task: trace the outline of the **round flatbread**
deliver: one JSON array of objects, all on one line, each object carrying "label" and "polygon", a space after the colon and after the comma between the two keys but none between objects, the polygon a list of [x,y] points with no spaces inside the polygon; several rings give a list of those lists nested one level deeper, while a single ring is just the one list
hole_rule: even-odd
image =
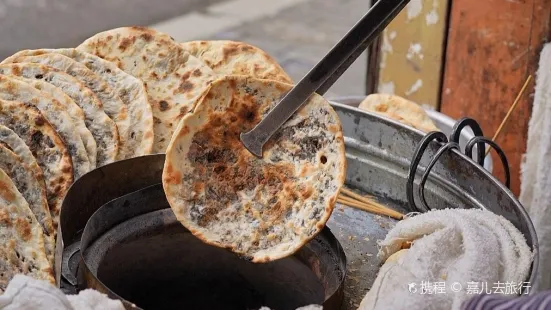
[{"label": "round flatbread", "polygon": [[29,147],[26,145],[24,140],[20,137],[12,130],[6,126],[0,125],[0,144],[1,144],[7,147],[20,157],[24,164],[31,167],[39,180],[41,179],[43,183],[44,179],[43,173]]},{"label": "round flatbread", "polygon": [[48,204],[55,229],[57,226],[57,222],[62,200],[73,181],[73,170],[69,153],[63,141],[49,122],[44,117],[37,108],[32,105],[14,101],[0,100],[0,123],[14,131],[25,143],[28,146],[44,174]]},{"label": "round flatbread", "polygon": [[75,179],[90,171],[90,165],[88,156],[82,140],[76,129],[69,115],[57,100],[49,94],[38,90],[32,86],[5,75],[0,75],[0,99],[23,102],[31,104],[35,106],[52,126],[63,140],[71,157]]},{"label": "round flatbread", "polygon": [[376,113],[410,126],[425,132],[435,131],[439,131],[439,130],[421,106],[404,98],[395,95],[385,94],[370,94],[360,103],[359,108],[368,111]]},{"label": "round flatbread", "polygon": [[242,76],[228,76],[215,81],[193,112],[185,116],[179,124],[168,147],[163,174],[163,185],[168,201],[178,220],[196,236],[207,243],[229,249],[255,262],[267,262],[291,255],[321,231],[332,212],[338,193],[345,180],[346,164],[343,134],[339,118],[327,101],[316,94],[279,129],[265,146],[263,158],[259,159],[246,150],[239,139],[240,133],[252,129],[275,105],[282,94],[291,89],[291,85],[274,81],[253,79]]},{"label": "round flatbread", "polygon": [[33,56],[10,57],[3,61],[2,64],[9,63],[37,63],[55,68],[74,77],[88,87],[102,103],[105,113],[116,123],[119,136],[119,150],[117,159],[124,159],[124,154],[120,151],[125,149],[130,137],[130,119],[128,114],[128,110],[113,88],[110,87],[101,77],[90,70],[84,65],[68,57],[58,54],[51,53]]},{"label": "round flatbread", "polygon": [[70,116],[74,126],[81,138],[88,156],[89,164],[89,170],[92,170],[96,168],[97,145],[91,133],[86,126],[84,120],[84,114],[81,108],[77,106],[73,100],[69,97],[60,89],[42,80],[30,79],[17,76],[8,76],[10,77],[32,86],[39,90],[49,94],[58,101],[60,105],[68,114]]},{"label": "round flatbread", "polygon": [[[12,180],[16,187],[28,204],[30,209],[35,216],[42,229],[46,254],[51,265],[54,261],[55,241],[54,237],[55,233],[50,213],[48,207],[46,196],[45,185],[42,173],[38,165],[31,167],[24,164],[20,156],[15,153],[0,141],[0,167],[8,176]],[[0,131],[10,130],[3,126],[0,126]]]},{"label": "round flatbread", "polygon": [[83,42],[77,49],[97,56],[113,63],[125,72],[142,80],[146,88],[153,111],[154,121],[154,140],[153,153],[164,153],[175,127],[182,116],[192,110],[198,99],[216,75],[208,66],[182,49],[180,45],[167,35],[148,28],[136,27],[123,27],[99,33]]},{"label": "round flatbread", "polygon": [[94,55],[70,48],[63,49],[51,49],[23,50],[11,56],[15,59],[25,56],[33,56],[54,53],[63,55],[83,64],[89,69],[101,77],[109,86],[113,88],[126,106],[128,110],[130,121],[130,132],[129,139],[123,149],[120,150],[122,159],[151,154],[154,140],[153,127],[153,116],[152,111],[143,82],[137,78],[121,70],[113,63],[102,59]]},{"label": "round flatbread", "polygon": [[115,161],[117,157],[119,146],[119,137],[117,127],[114,121],[104,112],[102,104],[92,91],[86,87],[83,83],[66,73],[51,67],[35,63],[10,63],[10,64],[0,64],[0,74],[23,77],[30,79],[41,80],[51,84],[60,89],[68,96],[72,99],[75,104],[83,111],[85,124],[92,135],[96,143],[96,168]]},{"label": "round flatbread", "polygon": [[216,73],[220,75],[244,75],[256,78],[274,80],[286,83],[293,84],[292,80],[274,58],[269,55],[264,51],[254,46],[241,42],[225,40],[214,40],[212,41],[193,41],[181,43],[181,45],[187,52],[203,61],[207,65]]},{"label": "round flatbread", "polygon": [[12,181],[4,171],[0,169],[0,235],[3,239],[0,243],[0,293],[4,292],[10,280],[17,274],[23,274],[28,275],[36,279],[48,281],[52,284],[55,284],[52,267],[49,263],[45,253],[44,242],[40,225],[31,211],[27,203]]}]

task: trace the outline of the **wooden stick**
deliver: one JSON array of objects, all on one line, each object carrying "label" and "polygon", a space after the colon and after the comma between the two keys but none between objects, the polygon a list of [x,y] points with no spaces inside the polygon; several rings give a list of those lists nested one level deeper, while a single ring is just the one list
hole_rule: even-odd
[{"label": "wooden stick", "polygon": [[364,196],[360,195],[345,187],[342,187],[340,193],[351,197],[357,196],[364,197],[370,199],[374,198],[374,197],[370,195],[366,195]]},{"label": "wooden stick", "polygon": [[373,198],[374,197],[370,197],[368,198],[358,194],[350,190],[343,187],[342,189],[341,187],[341,193],[343,193],[357,200],[362,201],[368,203],[368,204],[372,202],[373,201],[369,198]]},{"label": "wooden stick", "polygon": [[390,213],[394,215],[393,217],[398,218],[402,218],[403,216],[402,214],[396,211],[385,206],[374,201],[365,202],[352,199],[352,198],[340,196],[339,198],[338,196],[338,202],[339,202],[346,205],[348,204],[361,205],[367,208],[371,209],[375,212],[383,212],[386,214],[390,212]]},{"label": "wooden stick", "polygon": [[[532,77],[533,76],[529,75],[520,91],[517,96],[511,107],[509,109],[507,113],[497,130],[492,139],[495,142],[497,138],[501,132],[505,124],[513,111],[516,107],[520,101],[520,99],[526,88],[527,88],[528,84]],[[486,150],[485,156],[487,156],[491,149],[489,145]]]},{"label": "wooden stick", "polygon": [[338,200],[339,201],[344,204],[350,204],[348,203],[354,204],[358,204],[362,205],[367,208],[370,208],[374,210],[381,211],[381,212],[386,211],[395,212],[395,211],[389,208],[379,205],[369,203],[371,204],[356,200],[346,197],[339,197]]},{"label": "wooden stick", "polygon": [[356,202],[343,201],[339,199],[336,201],[347,206],[355,208],[364,211],[377,214],[382,215],[388,216],[399,220],[403,218],[403,215],[397,212],[390,212],[394,210],[381,210],[369,207],[367,207],[363,204]]}]

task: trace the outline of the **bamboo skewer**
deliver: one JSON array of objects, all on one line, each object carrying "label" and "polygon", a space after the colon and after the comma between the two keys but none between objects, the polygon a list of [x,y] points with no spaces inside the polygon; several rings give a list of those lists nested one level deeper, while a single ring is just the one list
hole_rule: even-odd
[{"label": "bamboo skewer", "polygon": [[[516,107],[520,101],[522,95],[526,89],[532,77],[533,76],[529,75],[524,84],[513,103],[509,109],[506,115],[502,121],[492,139],[495,142],[497,138],[501,132],[505,124],[508,120],[511,114]],[[487,156],[491,149],[489,145],[486,150],[485,156]]]},{"label": "bamboo skewer", "polygon": [[388,216],[399,220],[403,218],[402,214],[385,206],[374,201],[372,196],[363,196],[356,193],[346,188],[342,188],[337,199],[338,203],[360,210],[376,214]]}]

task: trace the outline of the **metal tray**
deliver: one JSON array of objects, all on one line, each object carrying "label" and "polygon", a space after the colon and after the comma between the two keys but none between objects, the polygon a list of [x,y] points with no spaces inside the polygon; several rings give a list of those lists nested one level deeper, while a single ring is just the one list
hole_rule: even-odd
[{"label": "metal tray", "polygon": [[[415,210],[410,209],[406,195],[406,183],[411,160],[416,146],[424,136],[422,132],[414,130],[399,123],[347,105],[331,102],[342,122],[347,154],[347,171],[346,184],[357,191],[374,195],[381,202],[392,208],[405,213]],[[461,153],[453,150],[444,154],[432,170],[425,188],[427,203],[434,208],[485,208],[510,220],[525,236],[528,244],[536,254],[528,281],[533,282],[538,267],[538,250],[536,234],[527,213],[512,193],[486,170]],[[347,260],[347,276],[345,280],[343,310],[356,309],[375,279],[381,263],[377,258],[377,240],[383,239],[388,231],[395,224],[395,220],[337,205],[327,225],[343,247]],[[124,169],[133,169],[132,173],[121,169],[117,164],[99,168],[106,170],[106,174],[88,182],[105,182],[105,188],[84,195],[69,191],[61,209],[59,241],[70,250],[56,256],[56,265],[68,267],[79,260],[73,245],[77,242],[87,220],[97,209],[90,205],[102,205],[115,198],[151,185],[150,180],[159,178],[160,163],[148,164],[148,156],[134,159],[135,164]],[[438,142],[431,142],[419,166],[417,173],[418,178],[439,147]],[[112,172],[121,175],[119,180],[110,180],[104,175],[109,175],[108,170],[119,170]],[[142,178],[133,177],[137,173],[142,174]],[[414,193],[415,199],[420,198]]]}]

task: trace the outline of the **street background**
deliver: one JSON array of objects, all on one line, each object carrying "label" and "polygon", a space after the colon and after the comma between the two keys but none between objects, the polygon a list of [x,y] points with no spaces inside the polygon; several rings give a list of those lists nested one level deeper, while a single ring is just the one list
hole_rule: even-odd
[{"label": "street background", "polygon": [[[2,41],[0,52],[2,59],[21,49],[73,47],[95,33],[116,27],[133,25],[150,26],[169,34],[179,41],[202,39],[227,39],[247,42],[261,48],[273,56],[296,82],[324,56],[329,50],[369,9],[370,2],[363,0],[153,0],[0,0],[0,37]],[[341,95],[361,95],[365,93],[366,56],[364,53],[328,92],[325,97]]]}]

